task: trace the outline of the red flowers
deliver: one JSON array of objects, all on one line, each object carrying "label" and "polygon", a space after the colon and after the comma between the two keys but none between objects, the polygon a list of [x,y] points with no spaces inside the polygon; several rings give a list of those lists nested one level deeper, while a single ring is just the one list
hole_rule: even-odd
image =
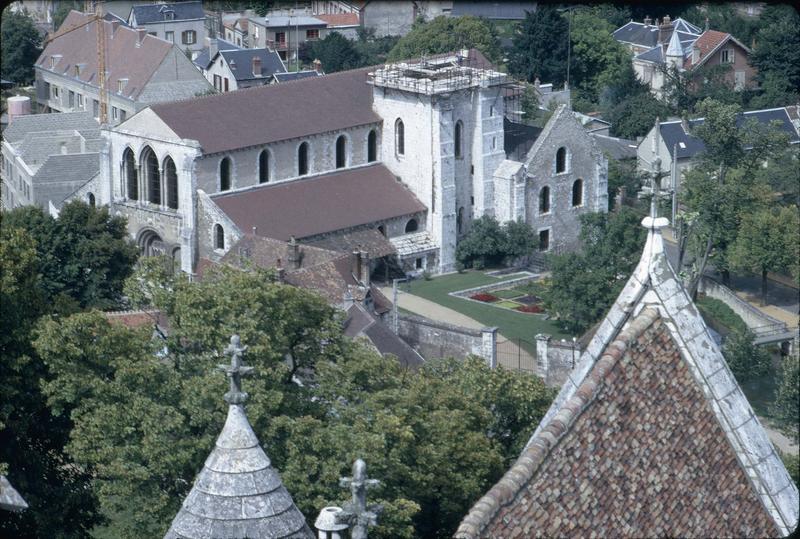
[{"label": "red flowers", "polygon": [[533,304],[535,305],[521,305],[515,308],[515,310],[526,313],[541,313],[545,311],[539,305]]},{"label": "red flowers", "polygon": [[499,300],[499,298],[491,294],[483,293],[478,293],[470,296],[471,299],[483,302],[495,302]]}]

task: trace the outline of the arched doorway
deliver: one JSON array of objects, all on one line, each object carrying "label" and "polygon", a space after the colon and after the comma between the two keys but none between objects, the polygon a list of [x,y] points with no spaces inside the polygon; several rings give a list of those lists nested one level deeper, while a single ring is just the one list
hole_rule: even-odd
[{"label": "arched doorway", "polygon": [[166,246],[158,233],[150,229],[145,229],[138,234],[137,245],[140,247],[142,255],[147,256],[154,256],[165,255],[167,251]]}]

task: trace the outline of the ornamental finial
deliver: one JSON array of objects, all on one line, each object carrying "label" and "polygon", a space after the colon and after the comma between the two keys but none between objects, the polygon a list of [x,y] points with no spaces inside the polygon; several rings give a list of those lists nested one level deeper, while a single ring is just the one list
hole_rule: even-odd
[{"label": "ornamental finial", "polygon": [[255,368],[243,365],[242,360],[244,353],[247,349],[247,346],[242,346],[238,335],[232,335],[229,346],[224,350],[224,354],[232,356],[230,365],[218,365],[218,369],[226,373],[230,381],[230,389],[224,396],[225,401],[232,405],[236,405],[243,404],[248,397],[247,393],[242,391],[241,384],[241,377],[251,374]]}]

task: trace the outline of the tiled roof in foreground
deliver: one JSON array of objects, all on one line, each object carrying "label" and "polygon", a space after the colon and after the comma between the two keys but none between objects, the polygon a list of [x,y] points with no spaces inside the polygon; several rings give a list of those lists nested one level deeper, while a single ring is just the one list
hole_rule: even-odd
[{"label": "tiled roof in foreground", "polygon": [[666,259],[660,230],[668,220],[649,217],[642,223],[650,230],[642,259],[525,449],[510,471],[470,510],[456,533],[457,538],[552,536],[649,537],[660,536],[703,537],[769,537],[790,535],[798,523],[798,492],[699,315]]}]

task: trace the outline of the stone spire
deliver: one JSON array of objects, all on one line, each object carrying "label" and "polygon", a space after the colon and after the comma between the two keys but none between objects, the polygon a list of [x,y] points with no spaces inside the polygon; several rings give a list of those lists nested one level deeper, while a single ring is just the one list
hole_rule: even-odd
[{"label": "stone spire", "polygon": [[313,534],[282,483],[280,476],[263,450],[246,416],[243,406],[248,394],[242,391],[241,378],[251,373],[254,369],[243,365],[242,360],[247,347],[241,345],[239,337],[234,335],[224,353],[231,356],[231,364],[219,366],[230,380],[230,388],[224,397],[229,406],[227,419],[212,451],[166,535],[164,539],[192,539],[224,537],[231,539],[290,538],[312,538]]},{"label": "stone spire", "polygon": [[679,69],[683,68],[683,63],[684,51],[677,31],[673,32],[668,45],[666,53],[666,60],[669,65],[673,65]]}]

